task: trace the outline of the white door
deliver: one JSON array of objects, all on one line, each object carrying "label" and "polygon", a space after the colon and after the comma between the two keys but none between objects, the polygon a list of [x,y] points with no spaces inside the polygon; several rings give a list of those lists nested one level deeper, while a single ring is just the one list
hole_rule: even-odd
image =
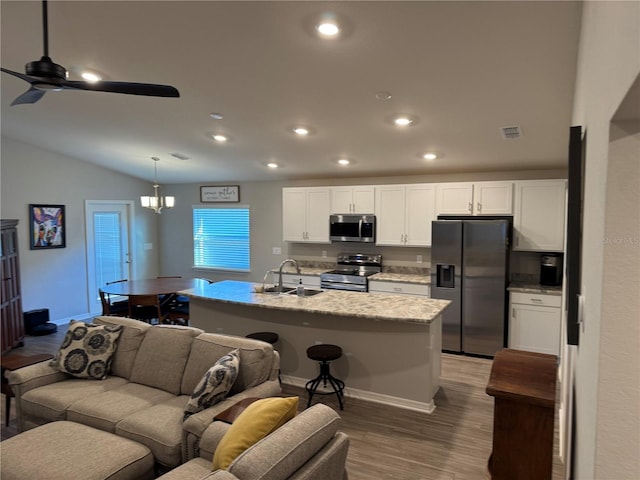
[{"label": "white door", "polygon": [[132,260],[130,244],[131,214],[133,203],[129,201],[92,201],[88,200],[85,205],[86,219],[87,273],[88,285],[88,305],[91,313],[98,313],[102,311],[98,290],[103,285],[111,281],[123,279],[132,279]]}]

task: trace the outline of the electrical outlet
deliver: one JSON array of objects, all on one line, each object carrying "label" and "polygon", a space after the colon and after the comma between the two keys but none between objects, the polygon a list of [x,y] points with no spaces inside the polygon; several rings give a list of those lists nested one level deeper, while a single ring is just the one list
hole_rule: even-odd
[{"label": "electrical outlet", "polygon": [[421,255],[417,255],[416,258],[416,262],[419,263],[423,263],[423,256]]},{"label": "electrical outlet", "polygon": [[281,247],[272,247],[272,254],[275,255],[280,255],[282,254],[282,250]]},{"label": "electrical outlet", "polygon": [[326,250],[322,250],[322,258],[327,258],[327,252]]},{"label": "electrical outlet", "polygon": [[153,244],[151,243],[144,243],[143,248],[144,246],[144,250],[152,250],[153,248]]}]

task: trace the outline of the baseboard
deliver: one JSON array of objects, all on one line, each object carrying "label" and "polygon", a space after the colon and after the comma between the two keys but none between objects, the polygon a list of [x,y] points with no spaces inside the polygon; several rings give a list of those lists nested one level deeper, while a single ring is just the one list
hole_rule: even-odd
[{"label": "baseboard", "polygon": [[[433,413],[436,407],[433,401],[427,403],[415,401],[393,396],[346,387],[344,391],[345,397],[363,400],[372,402],[430,414]],[[304,388],[308,380],[296,377],[285,375],[281,375],[282,383],[296,387]]]}]

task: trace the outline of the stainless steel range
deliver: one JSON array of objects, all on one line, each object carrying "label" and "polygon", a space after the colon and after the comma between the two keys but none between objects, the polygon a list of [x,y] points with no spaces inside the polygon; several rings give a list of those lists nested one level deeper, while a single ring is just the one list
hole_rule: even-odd
[{"label": "stainless steel range", "polygon": [[337,269],[321,274],[321,288],[326,289],[333,289],[366,292],[368,291],[368,277],[381,271],[382,255],[357,254],[340,254],[337,258]]}]

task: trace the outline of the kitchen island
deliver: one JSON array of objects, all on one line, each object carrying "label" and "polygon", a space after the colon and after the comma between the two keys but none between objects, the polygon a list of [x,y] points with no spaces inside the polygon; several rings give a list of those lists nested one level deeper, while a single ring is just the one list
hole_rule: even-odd
[{"label": "kitchen island", "polygon": [[375,294],[330,290],[308,297],[299,297],[294,294],[255,293],[253,282],[223,281],[179,293],[190,296],[190,322],[192,326],[211,332],[245,336],[250,332],[267,331],[278,333],[280,339],[276,347],[281,357],[281,371],[283,382],[301,386],[318,374],[318,365],[306,357],[306,349],[314,344],[325,343],[340,345],[344,355],[331,364],[332,373],[346,382],[346,395],[431,413],[435,407],[433,398],[439,387],[441,360],[441,312],[449,305],[448,301],[388,294]]}]

